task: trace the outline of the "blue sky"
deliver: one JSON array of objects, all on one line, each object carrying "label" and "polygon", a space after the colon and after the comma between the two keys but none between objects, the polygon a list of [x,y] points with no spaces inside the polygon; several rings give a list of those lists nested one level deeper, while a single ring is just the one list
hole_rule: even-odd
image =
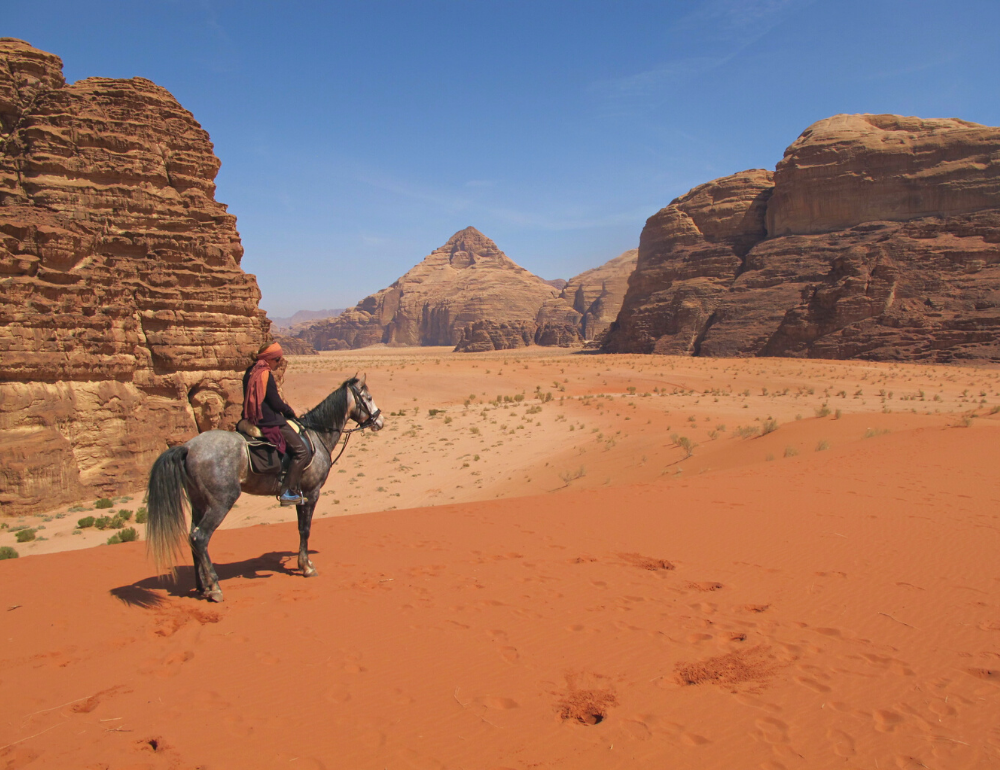
[{"label": "blue sky", "polygon": [[210,133],[222,164],[216,196],[236,215],[246,251],[243,267],[258,276],[265,310],[280,317],[301,309],[349,306],[393,281],[459,229],[472,224],[494,240],[513,260],[546,278],[569,277],[635,246],[646,218],[697,184],[747,168],[773,168],[785,149],[810,123],[837,113],[887,112],[1000,124],[1000,2],[993,0],[662,0],[658,2],[517,0],[300,2],[150,0],[105,2],[35,0],[6,4],[0,22],[0,36],[18,37],[64,58],[66,78],[144,76],[169,89]]}]

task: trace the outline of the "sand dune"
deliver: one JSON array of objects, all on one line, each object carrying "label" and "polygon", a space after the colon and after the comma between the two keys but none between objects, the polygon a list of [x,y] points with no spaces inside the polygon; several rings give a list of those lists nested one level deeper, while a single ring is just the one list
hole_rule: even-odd
[{"label": "sand dune", "polygon": [[[297,406],[310,403],[362,367],[391,427],[351,444],[325,493],[312,541],[320,577],[308,581],[294,572],[295,525],[268,501],[243,501],[211,543],[227,602],[214,606],[191,598],[190,568],[171,586],[152,575],[140,542],[0,561],[2,601],[0,758],[6,767],[625,768],[986,768],[1000,766],[1000,604],[996,555],[1000,539],[1000,420],[996,370],[798,361],[737,361],[567,355],[544,351],[459,357],[433,351],[361,351],[295,361],[285,391]],[[50,515],[47,540],[17,547],[25,554],[104,539],[108,532],[57,536],[73,517]],[[483,406],[484,401],[522,393],[525,400]]]}]

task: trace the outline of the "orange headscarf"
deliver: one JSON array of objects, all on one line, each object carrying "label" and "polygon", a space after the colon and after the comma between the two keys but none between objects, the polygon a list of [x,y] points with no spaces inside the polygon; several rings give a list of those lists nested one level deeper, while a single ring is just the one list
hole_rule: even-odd
[{"label": "orange headscarf", "polygon": [[274,342],[257,355],[257,361],[251,371],[244,399],[243,416],[255,426],[262,417],[262,404],[265,398],[269,374],[271,370],[268,362],[276,362],[282,358],[283,352],[280,344]]}]

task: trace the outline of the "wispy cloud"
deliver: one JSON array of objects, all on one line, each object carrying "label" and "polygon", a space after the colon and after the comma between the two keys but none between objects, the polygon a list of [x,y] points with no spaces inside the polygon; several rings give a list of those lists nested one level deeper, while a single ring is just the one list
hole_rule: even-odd
[{"label": "wispy cloud", "polygon": [[357,177],[358,181],[380,190],[412,200],[427,204],[436,211],[453,214],[461,213],[473,218],[480,216],[485,219],[535,230],[554,231],[566,231],[610,227],[644,221],[650,211],[648,206],[627,211],[595,213],[585,207],[569,208],[557,211],[533,210],[528,211],[480,201],[449,190],[442,190],[392,178],[382,173],[364,173]]},{"label": "wispy cloud", "polygon": [[699,7],[677,21],[669,31],[668,38],[677,40],[679,51],[690,41],[698,41],[702,54],[669,60],[649,69],[620,77],[600,79],[590,84],[589,90],[602,100],[607,112],[624,115],[646,108],[652,101],[667,97],[673,89],[697,76],[724,66],[766,35],[795,11],[813,3],[817,0],[706,0]]}]

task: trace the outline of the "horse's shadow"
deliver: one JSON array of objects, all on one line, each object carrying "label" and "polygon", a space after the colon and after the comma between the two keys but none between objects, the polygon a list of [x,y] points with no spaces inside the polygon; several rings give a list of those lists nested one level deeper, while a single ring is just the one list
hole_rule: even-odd
[{"label": "horse's shadow", "polygon": [[[151,609],[168,603],[163,595],[155,590],[164,591],[170,596],[200,598],[196,591],[193,566],[181,566],[176,569],[176,579],[172,579],[167,575],[158,575],[141,580],[131,584],[110,589],[110,594],[129,606],[147,609]],[[298,569],[289,569],[285,562],[298,556],[297,552],[283,551],[275,551],[263,554],[259,557],[231,563],[215,563],[214,567],[220,581],[238,578],[253,580],[260,579],[269,579],[273,574],[302,575]],[[318,553],[310,549],[309,554]]]}]

